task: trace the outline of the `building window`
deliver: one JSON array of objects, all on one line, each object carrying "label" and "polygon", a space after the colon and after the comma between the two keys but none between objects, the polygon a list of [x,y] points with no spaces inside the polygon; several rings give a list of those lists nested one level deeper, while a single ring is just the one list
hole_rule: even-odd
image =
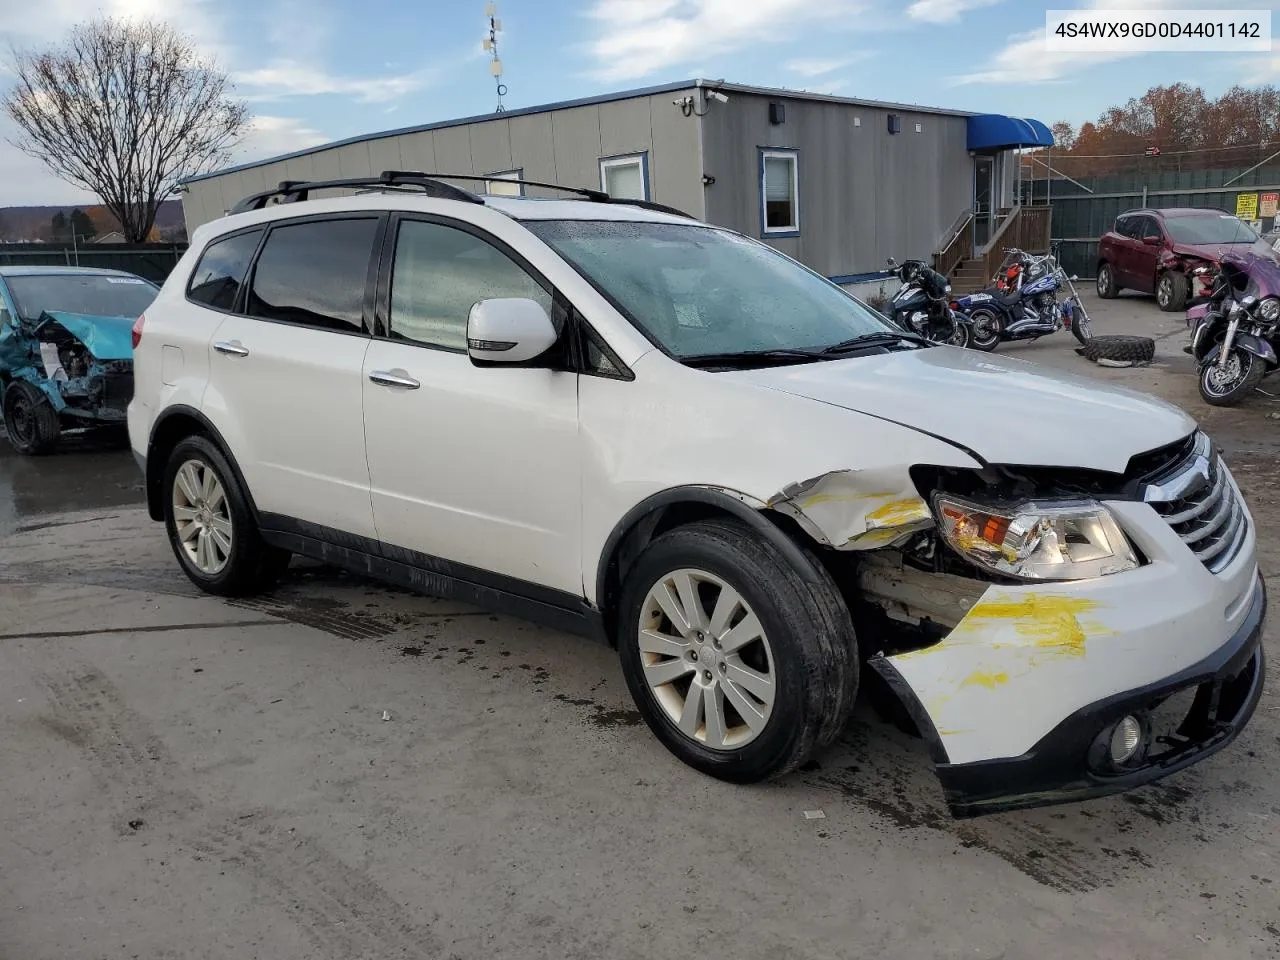
[{"label": "building window", "polygon": [[760,174],[761,178],[761,216],[762,234],[766,236],[799,236],[798,169],[798,155],[796,151],[767,150],[761,150]]},{"label": "building window", "polygon": [[647,153],[604,158],[599,161],[601,189],[612,197],[622,199],[649,200],[649,193]]},{"label": "building window", "polygon": [[486,191],[489,195],[496,196],[523,197],[524,196],[523,169],[488,174],[489,178],[486,182]]}]

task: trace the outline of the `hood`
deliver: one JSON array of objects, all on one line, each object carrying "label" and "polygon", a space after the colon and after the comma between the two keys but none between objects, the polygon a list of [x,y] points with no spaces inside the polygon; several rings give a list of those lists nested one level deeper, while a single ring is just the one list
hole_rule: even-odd
[{"label": "hood", "polygon": [[80,341],[93,356],[100,360],[119,360],[132,359],[132,327],[136,318],[89,315],[50,311],[46,311],[40,319],[51,318]]},{"label": "hood", "polygon": [[1217,261],[1228,255],[1254,255],[1271,262],[1276,262],[1276,251],[1262,239],[1249,245],[1217,243],[1203,244],[1173,243],[1170,249],[1178,255]]},{"label": "hood", "polygon": [[1175,442],[1195,430],[1195,422],[1180,409],[1148,395],[1023,361],[946,346],[839,360],[717,374],[892,421],[958,444],[990,463],[1032,466],[1059,466],[1122,473],[1133,456]]}]

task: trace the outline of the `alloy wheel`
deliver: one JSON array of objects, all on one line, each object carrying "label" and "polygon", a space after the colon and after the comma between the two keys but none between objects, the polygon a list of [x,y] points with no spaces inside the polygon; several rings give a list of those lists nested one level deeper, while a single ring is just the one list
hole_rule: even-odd
[{"label": "alloy wheel", "polygon": [[764,730],[772,713],[777,687],[772,651],[762,624],[740,593],[722,579],[706,571],[688,568],[669,573],[651,587],[640,608],[638,643],[643,677],[661,710],[686,737],[711,750],[735,750],[752,741]]},{"label": "alloy wheel", "polygon": [[1173,293],[1172,286],[1172,282],[1168,274],[1162,275],[1157,285],[1157,303],[1162,309],[1167,308],[1172,300]]},{"label": "alloy wheel", "polygon": [[217,576],[227,565],[231,556],[234,533],[225,489],[215,471],[205,462],[194,458],[184,462],[175,475],[172,493],[172,505],[175,534],[190,563],[206,576]]},{"label": "alloy wheel", "polygon": [[1099,268],[1096,284],[1099,297],[1105,297],[1107,292],[1110,288],[1111,278],[1111,274],[1110,267],[1105,264]]}]

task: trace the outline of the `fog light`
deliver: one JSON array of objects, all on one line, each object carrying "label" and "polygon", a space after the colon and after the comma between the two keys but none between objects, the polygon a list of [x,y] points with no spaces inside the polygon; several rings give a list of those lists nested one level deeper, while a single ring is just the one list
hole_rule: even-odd
[{"label": "fog light", "polygon": [[1122,718],[1114,729],[1110,739],[1110,759],[1114,764],[1119,765],[1126,763],[1134,757],[1142,743],[1142,726],[1140,721],[1131,714]]}]

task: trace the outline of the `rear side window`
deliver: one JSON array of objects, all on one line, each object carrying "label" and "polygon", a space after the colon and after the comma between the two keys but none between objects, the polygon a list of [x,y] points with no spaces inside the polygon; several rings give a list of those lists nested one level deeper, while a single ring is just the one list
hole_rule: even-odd
[{"label": "rear side window", "polygon": [[1135,233],[1135,229],[1138,223],[1138,218],[1132,217],[1121,217],[1116,220],[1114,229],[1116,233],[1129,238],[1136,238]]},{"label": "rear side window", "polygon": [[347,333],[363,331],[363,305],[371,256],[378,225],[377,217],[304,222],[273,227],[270,232],[253,272],[247,307],[249,316]]},{"label": "rear side window", "polygon": [[192,275],[187,292],[188,299],[214,308],[229,311],[233,309],[253,255],[264,231],[260,229],[215,241],[206,248]]},{"label": "rear side window", "polygon": [[390,338],[461,351],[466,349],[467,322],[472,305],[481,300],[492,298],[532,298],[550,313],[551,296],[535,279],[501,251],[473,234],[451,227],[420,221],[405,221],[399,226],[391,285]]}]

